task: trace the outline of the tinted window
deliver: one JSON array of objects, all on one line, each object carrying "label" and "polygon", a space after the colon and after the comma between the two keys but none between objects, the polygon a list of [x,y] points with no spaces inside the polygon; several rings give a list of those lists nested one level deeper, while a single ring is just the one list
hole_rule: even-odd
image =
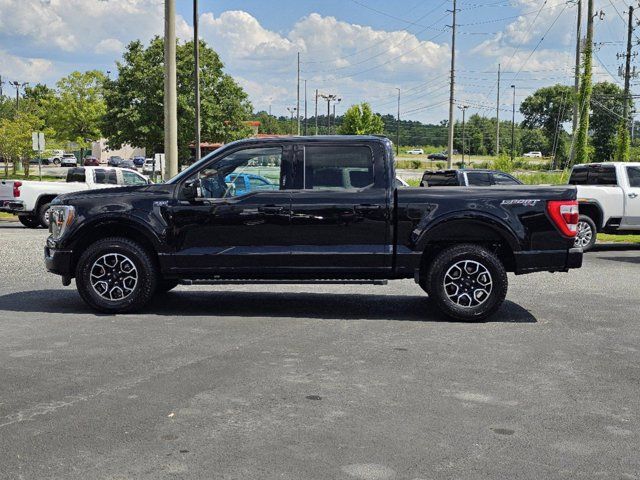
[{"label": "tinted window", "polygon": [[627,167],[627,172],[629,180],[629,182],[631,187],[640,187],[640,167]]},{"label": "tinted window", "polygon": [[72,168],[67,172],[67,176],[66,181],[69,182],[79,182],[83,183],[86,181],[85,170],[84,168]]},{"label": "tinted window", "polygon": [[111,169],[94,169],[94,183],[99,184],[110,184],[114,185],[118,184],[117,179],[116,171]]},{"label": "tinted window", "polygon": [[144,185],[148,182],[142,177],[133,172],[124,170],[122,171],[123,177],[124,185]]},{"label": "tinted window", "polygon": [[249,193],[243,174],[251,174],[260,176],[272,184],[274,190],[280,189],[280,184],[284,190],[284,181],[281,182],[282,147],[271,147],[269,148],[253,148],[236,151],[220,159],[216,160],[199,172],[199,176],[201,184],[202,196],[206,198],[225,198],[239,196]]},{"label": "tinted window", "polygon": [[586,167],[574,167],[571,173],[570,179],[569,180],[569,184],[576,185],[586,185],[588,181],[588,171]]},{"label": "tinted window", "polygon": [[500,173],[494,173],[493,175],[494,183],[497,185],[518,185],[522,183],[518,181],[518,180],[506,174]]},{"label": "tinted window", "polygon": [[490,174],[485,172],[468,172],[466,173],[469,185],[470,186],[490,186],[492,183]]},{"label": "tinted window", "polygon": [[372,152],[368,147],[360,146],[311,146],[305,148],[304,160],[305,164],[304,189],[356,189],[370,187],[374,185],[373,159]]},{"label": "tinted window", "polygon": [[424,173],[422,180],[422,186],[458,186],[459,184],[456,172],[434,172],[432,173]]}]

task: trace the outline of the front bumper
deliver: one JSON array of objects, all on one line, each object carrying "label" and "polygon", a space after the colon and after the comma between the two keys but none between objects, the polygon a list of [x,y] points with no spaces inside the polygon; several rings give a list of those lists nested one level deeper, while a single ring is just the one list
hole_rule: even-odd
[{"label": "front bumper", "polygon": [[565,272],[570,269],[579,268],[582,266],[583,253],[582,248],[571,248],[567,250],[553,250],[533,251],[515,252],[514,255],[516,264],[515,273],[520,274],[530,273],[542,271],[555,272]]},{"label": "front bumper", "polygon": [[2,212],[17,213],[25,211],[25,202],[18,200],[2,200],[0,203],[0,211]]},{"label": "front bumper", "polygon": [[44,253],[45,267],[49,272],[66,277],[72,277],[76,274],[73,270],[73,250],[66,250],[56,249],[52,241],[47,240],[47,244],[44,248]]}]

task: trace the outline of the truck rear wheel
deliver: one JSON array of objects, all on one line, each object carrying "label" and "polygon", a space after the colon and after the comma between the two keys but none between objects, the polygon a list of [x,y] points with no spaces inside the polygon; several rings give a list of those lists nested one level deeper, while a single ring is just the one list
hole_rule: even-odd
[{"label": "truck rear wheel", "polygon": [[439,253],[432,262],[428,270],[425,282],[431,297],[440,310],[448,316],[462,321],[480,321],[485,319],[497,310],[505,300],[508,284],[508,280],[504,266],[497,256],[483,247],[472,244],[460,244],[446,249]]},{"label": "truck rear wheel", "polygon": [[23,225],[28,228],[36,228],[41,225],[39,219],[34,216],[30,215],[18,215],[18,219],[22,225]]},{"label": "truck rear wheel", "polygon": [[152,297],[155,292],[158,282],[157,278],[158,274],[155,262],[144,248],[134,241],[119,236],[98,241],[88,247],[80,258],[76,271],[76,283],[79,294],[86,303],[96,310],[108,313],[124,313],[142,308]]},{"label": "truck rear wheel", "polygon": [[574,245],[576,247],[581,247],[585,252],[593,248],[596,242],[597,234],[597,228],[594,222],[589,216],[580,214],[579,217],[579,221],[577,225],[577,230]]},{"label": "truck rear wheel", "polygon": [[41,205],[38,209],[38,221],[41,226],[47,229],[49,228],[50,218],[49,211],[50,207],[50,203],[48,202]]}]

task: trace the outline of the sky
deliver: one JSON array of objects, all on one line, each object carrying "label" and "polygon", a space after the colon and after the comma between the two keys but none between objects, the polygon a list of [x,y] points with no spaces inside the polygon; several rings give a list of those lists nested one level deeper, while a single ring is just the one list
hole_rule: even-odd
[{"label": "sky", "polygon": [[[336,94],[342,99],[337,108],[338,115],[354,103],[368,101],[376,112],[397,114],[397,87],[401,90],[401,118],[436,123],[447,118],[451,53],[452,0],[210,0],[199,0],[200,37],[219,53],[226,70],[245,88],[256,110],[270,110],[275,115],[288,115],[287,108],[296,106],[297,55],[300,51],[302,79],[307,79],[308,115],[313,115],[315,90]],[[468,107],[467,114],[495,115],[497,96],[497,68],[501,64],[500,117],[509,119],[513,103],[511,85],[515,85],[516,106],[537,88],[555,83],[572,84],[575,59],[577,0],[457,0],[455,104]],[[126,44],[136,38],[146,42],[155,35],[163,35],[163,0],[0,0],[0,73],[3,81],[55,84],[57,80],[75,70],[98,69],[115,75]],[[626,20],[631,0],[595,0],[596,11],[604,13],[595,19],[595,80],[622,83],[617,67],[624,61],[615,55],[624,52],[626,37]],[[192,38],[193,1],[177,0],[177,36],[184,41]],[[5,82],[4,94],[15,94]],[[300,95],[304,100],[303,81]]]}]

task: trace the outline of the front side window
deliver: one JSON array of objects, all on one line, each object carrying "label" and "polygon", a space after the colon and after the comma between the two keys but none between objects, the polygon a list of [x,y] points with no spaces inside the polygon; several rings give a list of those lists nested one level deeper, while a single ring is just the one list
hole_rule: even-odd
[{"label": "front side window", "polygon": [[490,186],[492,183],[490,174],[485,172],[466,172],[467,177],[469,186]]},{"label": "front side window", "polygon": [[281,181],[283,152],[281,147],[270,147],[268,148],[250,148],[237,151],[213,162],[198,173],[202,197],[207,198],[226,198],[242,196],[251,192],[251,185],[247,180],[247,176],[256,175],[264,179],[270,190],[284,189],[284,181]]},{"label": "front side window", "polygon": [[147,181],[139,175],[131,171],[123,170],[122,172],[124,185],[146,185]]},{"label": "front side window", "polygon": [[117,185],[117,177],[116,170],[110,169],[94,169],[94,184],[104,184]]},{"label": "front side window", "polygon": [[640,167],[627,167],[627,172],[629,180],[630,187],[640,187]]},{"label": "front side window", "polygon": [[327,189],[360,189],[374,187],[374,169],[373,157],[371,149],[365,146],[307,146],[304,153],[304,189],[318,190]]}]

